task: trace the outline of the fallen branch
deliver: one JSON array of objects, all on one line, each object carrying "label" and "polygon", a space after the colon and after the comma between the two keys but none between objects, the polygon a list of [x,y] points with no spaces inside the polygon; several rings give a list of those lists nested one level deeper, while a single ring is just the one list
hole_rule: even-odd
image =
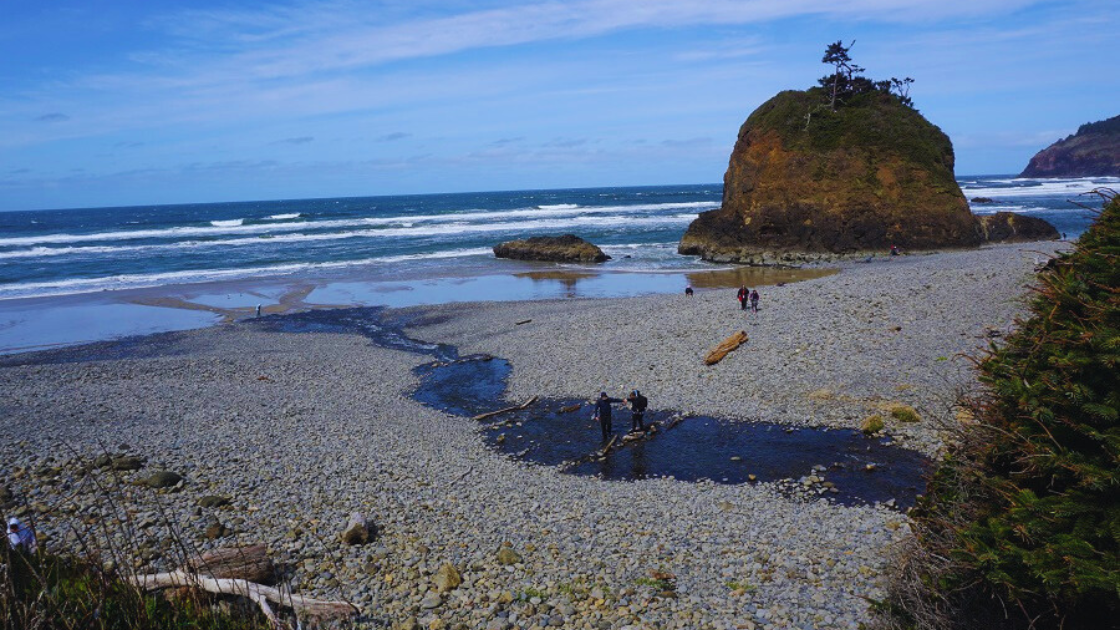
[{"label": "fallen branch", "polygon": [[474,416],[472,419],[476,421],[482,420],[505,413],[522,410],[528,407],[538,399],[538,396],[533,396],[525,402],[520,405],[513,406],[494,411],[481,414]]},{"label": "fallen branch", "polygon": [[525,319],[527,320],[523,320],[515,322],[515,325],[521,325],[525,324],[530,323],[534,320],[530,319]]},{"label": "fallen branch", "polygon": [[353,605],[345,602],[320,600],[283,592],[279,589],[240,579],[206,577],[198,574],[178,570],[174,572],[131,576],[127,579],[134,585],[144,590],[155,590],[178,587],[191,587],[215,594],[242,596],[256,603],[266,617],[275,628],[282,628],[286,627],[269,606],[269,602],[291,608],[297,616],[303,615],[323,619],[332,619],[348,617],[358,614],[359,610]]},{"label": "fallen branch", "polygon": [[609,452],[617,440],[619,436],[614,435],[602,451],[601,456],[606,456]]},{"label": "fallen branch", "polygon": [[746,342],[748,337],[745,331],[739,331],[726,339],[713,349],[709,353],[705,359],[705,364],[710,366],[715,364],[722,360],[726,355],[738,348],[741,344]]}]

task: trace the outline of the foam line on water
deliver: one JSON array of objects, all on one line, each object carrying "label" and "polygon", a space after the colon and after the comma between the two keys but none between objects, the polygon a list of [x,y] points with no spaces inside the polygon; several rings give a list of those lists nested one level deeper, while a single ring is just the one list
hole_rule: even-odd
[{"label": "foam line on water", "polygon": [[545,220],[532,222],[478,223],[454,223],[438,225],[305,234],[301,233],[206,241],[184,241],[160,244],[49,248],[37,247],[27,250],[0,252],[0,259],[47,257],[64,255],[79,256],[219,248],[288,243],[341,240],[357,238],[392,238],[425,237],[482,233],[510,232],[519,234],[537,231],[569,229],[579,227],[612,227],[623,225],[630,227],[647,227],[684,224],[694,217],[673,215],[668,217],[613,217],[590,216]]},{"label": "foam line on water", "polygon": [[340,228],[371,227],[426,223],[453,223],[573,215],[585,215],[651,213],[667,210],[715,208],[718,204],[711,202],[680,202],[678,203],[624,205],[581,207],[575,209],[555,208],[527,208],[497,211],[472,211],[441,214],[409,215],[316,221],[297,221],[283,223],[197,227],[187,226],[156,229],[101,232],[86,234],[59,233],[21,237],[0,238],[0,247],[124,240],[181,238],[188,237],[218,237],[227,235],[335,229]]}]

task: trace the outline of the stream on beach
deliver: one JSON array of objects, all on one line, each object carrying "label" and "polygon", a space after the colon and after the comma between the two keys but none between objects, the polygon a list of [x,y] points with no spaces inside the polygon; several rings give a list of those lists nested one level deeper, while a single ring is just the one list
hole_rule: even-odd
[{"label": "stream on beach", "polygon": [[[630,412],[620,406],[615,411],[613,426],[617,438],[607,452],[588,400],[542,398],[527,407],[479,420],[482,437],[493,449],[531,464],[557,466],[569,473],[613,480],[634,480],[663,477],[690,482],[704,480],[729,484],[775,481],[784,492],[805,498],[822,497],[847,506],[880,503],[901,509],[912,506],[923,489],[930,461],[918,452],[892,445],[890,437],[870,437],[851,429],[789,427],[772,423],[735,421],[707,416],[692,416],[656,408],[656,395],[653,391],[651,409],[646,413],[645,424],[653,430],[625,439],[630,426]],[[359,333],[383,347],[431,356],[433,360],[414,368],[421,381],[412,396],[415,400],[451,415],[473,417],[520,404],[505,399],[506,383],[512,368],[506,360],[488,355],[461,356],[455,346],[414,340],[402,331],[410,322],[407,315],[390,316],[380,308],[352,308],[262,317],[247,324],[267,330],[294,333]]]}]

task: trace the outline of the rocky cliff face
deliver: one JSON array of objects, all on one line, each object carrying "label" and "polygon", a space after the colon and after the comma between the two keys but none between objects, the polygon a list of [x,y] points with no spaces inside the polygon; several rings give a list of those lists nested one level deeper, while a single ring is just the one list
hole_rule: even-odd
[{"label": "rocky cliff face", "polygon": [[1020,176],[1037,178],[1060,177],[1120,176],[1120,115],[1103,121],[1082,125],[1076,134],[1056,142],[1035,155]]},{"label": "rocky cliff face", "polygon": [[792,263],[888,250],[892,244],[908,250],[976,246],[982,241],[977,223],[953,175],[954,155],[949,138],[917,112],[886,93],[865,94],[833,112],[821,104],[826,102],[821,89],[782,92],[758,108],[742,126],[726,174],[722,208],[702,214],[690,225],[678,248],[679,253],[699,255],[708,260],[761,264]]}]

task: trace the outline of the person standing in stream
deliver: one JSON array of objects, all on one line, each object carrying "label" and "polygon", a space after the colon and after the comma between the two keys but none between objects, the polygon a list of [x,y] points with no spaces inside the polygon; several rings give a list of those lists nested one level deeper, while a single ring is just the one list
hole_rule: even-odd
[{"label": "person standing in stream", "polygon": [[613,398],[607,396],[606,392],[601,392],[599,398],[595,403],[594,419],[598,420],[601,427],[603,440],[607,441],[613,431],[612,422],[612,412],[611,403],[623,402],[621,399]]},{"label": "person standing in stream", "polygon": [[648,405],[648,399],[641,394],[639,390],[633,390],[627,398],[626,401],[630,404],[632,416],[632,423],[631,432],[644,431],[644,414]]}]

